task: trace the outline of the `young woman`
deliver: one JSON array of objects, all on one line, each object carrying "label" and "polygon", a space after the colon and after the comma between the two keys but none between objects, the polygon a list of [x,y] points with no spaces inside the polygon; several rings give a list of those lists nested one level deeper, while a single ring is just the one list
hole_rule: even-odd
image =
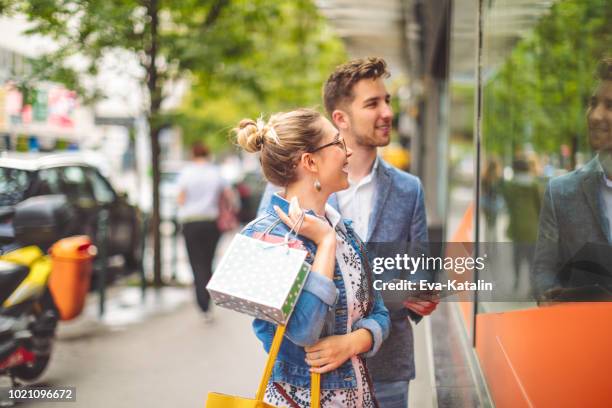
[{"label": "young woman", "polygon": [[[263,173],[271,183],[284,187],[284,192],[274,195],[264,215],[247,225],[242,234],[251,236],[260,233],[282,236],[299,223],[299,238],[309,253],[308,260],[311,264],[311,271],[288,325],[266,394],[266,402],[277,406],[306,407],[310,404],[310,372],[324,373],[321,378],[321,407],[355,407],[364,408],[377,407],[364,359],[375,354],[388,334],[390,325],[388,312],[379,296],[371,286],[372,276],[363,245],[348,221],[342,220],[338,212],[327,203],[330,194],[348,188],[347,158],[352,154],[333,125],[315,110],[301,109],[290,112],[273,115],[267,123],[244,119],[236,130],[238,144],[249,152],[259,152]],[[257,318],[253,324],[256,334],[268,352],[275,332],[275,325]]]}]

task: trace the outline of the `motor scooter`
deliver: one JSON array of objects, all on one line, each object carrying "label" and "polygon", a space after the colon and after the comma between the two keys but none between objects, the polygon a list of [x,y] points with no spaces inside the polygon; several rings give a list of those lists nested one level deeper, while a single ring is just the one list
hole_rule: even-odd
[{"label": "motor scooter", "polygon": [[18,385],[16,380],[33,381],[40,377],[49,363],[56,329],[60,314],[56,306],[48,284],[52,269],[52,261],[47,252],[52,244],[70,233],[70,226],[73,210],[64,196],[58,195],[31,197],[13,207],[0,208],[0,375],[9,375],[14,386]]}]

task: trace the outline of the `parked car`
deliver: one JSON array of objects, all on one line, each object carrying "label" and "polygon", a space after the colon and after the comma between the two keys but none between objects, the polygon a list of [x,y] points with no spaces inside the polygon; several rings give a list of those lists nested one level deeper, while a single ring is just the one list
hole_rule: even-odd
[{"label": "parked car", "polygon": [[47,154],[48,155],[13,153],[0,156],[0,208],[14,205],[32,196],[52,194],[63,194],[74,207],[76,212],[72,234],[84,234],[90,236],[97,246],[99,216],[103,210],[108,210],[108,241],[107,252],[109,256],[122,255],[128,268],[135,268],[140,261],[142,249],[140,240],[141,234],[141,216],[139,210],[128,202],[126,194],[118,194],[107,179],[101,174],[99,170],[86,159],[86,155],[75,153]]}]

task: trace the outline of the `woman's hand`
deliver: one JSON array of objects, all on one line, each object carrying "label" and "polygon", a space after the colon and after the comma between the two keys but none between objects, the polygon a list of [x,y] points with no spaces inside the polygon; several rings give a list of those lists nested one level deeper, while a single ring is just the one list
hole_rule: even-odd
[{"label": "woman's hand", "polygon": [[312,367],[310,371],[316,373],[325,373],[333,370],[337,368],[354,355],[349,335],[338,335],[326,337],[322,339],[312,346],[305,348],[306,353],[306,363]]},{"label": "woman's hand", "polygon": [[[274,206],[275,211],[279,217],[289,228],[293,228],[297,233],[313,241],[318,246],[326,241],[335,246],[335,233],[329,223],[319,218],[310,215],[304,214],[304,211],[300,208],[295,196],[291,201],[288,214],[285,214],[278,206]],[[303,219],[300,223],[303,215],[304,215]]]},{"label": "woman's hand", "polygon": [[356,331],[345,335],[338,335],[326,337],[315,344],[305,348],[306,354],[306,363],[312,367],[310,371],[316,373],[324,373],[332,371],[339,367],[346,361],[355,355],[368,351],[372,345],[372,338],[370,332],[365,329],[360,329]]}]

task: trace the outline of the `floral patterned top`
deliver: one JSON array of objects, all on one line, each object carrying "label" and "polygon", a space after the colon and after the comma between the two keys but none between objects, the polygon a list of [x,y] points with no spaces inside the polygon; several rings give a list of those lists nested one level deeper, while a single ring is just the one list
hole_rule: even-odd
[{"label": "floral patterned top", "polygon": [[[360,256],[351,245],[344,231],[337,225],[338,221],[334,219],[337,239],[336,252],[336,261],[341,272],[346,289],[348,318],[347,323],[347,332],[350,333],[354,322],[366,316],[368,308],[368,287],[369,281],[365,271],[361,264]],[[365,360],[358,356],[353,356],[351,360],[356,377],[357,388],[327,390],[321,389],[321,408],[335,407],[350,408],[376,408],[377,404],[370,386],[371,382],[365,364]],[[265,397],[267,403],[280,407],[302,408],[310,406],[310,388],[302,388],[282,382],[271,382],[267,386]]]}]

